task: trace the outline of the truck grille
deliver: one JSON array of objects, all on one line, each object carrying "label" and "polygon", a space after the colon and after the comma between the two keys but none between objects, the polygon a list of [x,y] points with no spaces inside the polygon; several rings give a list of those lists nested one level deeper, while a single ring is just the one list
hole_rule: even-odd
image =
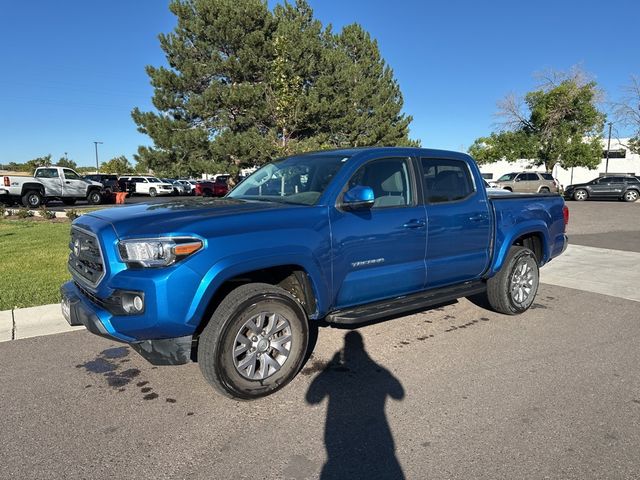
[{"label": "truck grille", "polygon": [[104,266],[102,254],[98,240],[95,235],[87,231],[74,226],[71,230],[71,239],[69,245],[71,251],[69,256],[68,265],[70,271],[75,278],[93,287],[97,286],[104,276]]}]

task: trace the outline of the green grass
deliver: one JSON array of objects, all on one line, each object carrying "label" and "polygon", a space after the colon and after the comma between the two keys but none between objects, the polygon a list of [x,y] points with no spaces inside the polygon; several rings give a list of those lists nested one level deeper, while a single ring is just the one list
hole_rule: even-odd
[{"label": "green grass", "polygon": [[5,219],[0,221],[0,310],[56,303],[60,301],[59,287],[71,277],[66,268],[69,249],[68,250],[70,222],[60,222],[29,220],[13,220]]}]

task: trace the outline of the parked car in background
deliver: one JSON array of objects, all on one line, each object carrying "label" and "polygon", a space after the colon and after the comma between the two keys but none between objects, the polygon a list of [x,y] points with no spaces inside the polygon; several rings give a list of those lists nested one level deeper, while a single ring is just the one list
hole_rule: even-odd
[{"label": "parked car in background", "polygon": [[173,191],[173,195],[178,195],[178,196],[186,194],[184,185],[180,184],[177,179],[165,178],[160,178],[160,180],[171,185],[172,185]]},{"label": "parked car in background", "polygon": [[497,187],[514,192],[523,193],[559,193],[560,189],[559,184],[550,173],[531,172],[507,173],[500,177],[495,183]]},{"label": "parked car in background", "polygon": [[103,199],[101,192],[103,185],[97,182],[83,179],[79,174],[70,168],[55,166],[49,167],[40,167],[35,170],[34,176],[4,176],[0,185],[0,199],[9,203],[20,200],[24,206],[30,208],[37,208],[48,201],[59,199],[66,205],[72,205],[78,200],[86,200],[91,204],[100,204]]},{"label": "parked car in background", "polygon": [[564,193],[565,198],[579,201],[583,201],[588,199],[609,198],[615,198],[629,202],[635,202],[640,196],[640,179],[631,175],[626,176],[606,176],[594,179],[590,182],[566,186]]},{"label": "parked car in background", "polygon": [[84,179],[100,183],[103,185],[103,196],[109,196],[115,192],[119,191],[118,176],[114,174],[101,174],[88,174],[83,177]]},{"label": "parked car in background", "polygon": [[150,176],[121,176],[119,179],[119,184],[123,192],[126,191],[131,195],[137,194],[142,195],[148,195],[152,197],[159,195],[171,195],[173,192],[173,186],[170,184],[162,181],[156,177]]},{"label": "parked car in background", "polygon": [[195,192],[195,185],[193,185],[187,180],[176,180],[175,184],[176,183],[182,186],[184,191],[184,194],[189,195],[193,195]]},{"label": "parked car in background", "polygon": [[212,181],[208,180],[201,180],[196,183],[195,190],[195,195],[202,196],[206,196],[221,197],[227,194],[229,190],[226,180],[226,177],[219,177]]}]

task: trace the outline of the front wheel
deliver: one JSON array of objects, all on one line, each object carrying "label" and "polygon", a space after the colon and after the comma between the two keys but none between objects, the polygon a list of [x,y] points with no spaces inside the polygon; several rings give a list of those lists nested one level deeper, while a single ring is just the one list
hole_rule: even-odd
[{"label": "front wheel", "polygon": [[579,189],[574,192],[573,196],[574,200],[579,201],[583,201],[587,199],[588,198],[588,194],[586,190],[582,189]]},{"label": "front wheel", "polygon": [[150,188],[149,190],[149,194],[151,197],[155,197],[157,196],[157,192],[155,188]]},{"label": "front wheel", "polygon": [[512,246],[500,271],[487,281],[487,295],[489,303],[493,309],[500,313],[512,315],[524,312],[531,306],[535,298],[539,284],[539,274],[538,263],[534,253],[525,247]]},{"label": "front wheel", "polygon": [[93,205],[97,205],[101,203],[102,201],[102,196],[99,190],[91,190],[87,195],[87,200],[89,204]]},{"label": "front wheel", "polygon": [[634,202],[638,199],[639,195],[638,191],[634,190],[628,190],[623,196],[624,201],[629,202]]},{"label": "front wheel", "polygon": [[295,298],[285,290],[268,284],[254,283],[241,286],[231,292],[219,305],[199,338],[198,349],[198,362],[203,376],[219,393],[232,398],[250,400],[269,395],[288,384],[297,374],[303,363],[309,340],[309,328],[306,314]]}]

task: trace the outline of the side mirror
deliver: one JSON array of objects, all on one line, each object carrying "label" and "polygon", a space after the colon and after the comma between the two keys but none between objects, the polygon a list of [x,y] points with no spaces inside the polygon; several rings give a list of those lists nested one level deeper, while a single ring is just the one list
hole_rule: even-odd
[{"label": "side mirror", "polygon": [[374,200],[375,200],[373,191],[370,187],[362,186],[356,186],[344,193],[341,207],[347,210],[368,209],[374,205]]},{"label": "side mirror", "polygon": [[520,182],[521,180],[521,178],[520,177],[516,177],[514,181],[516,182]]}]

